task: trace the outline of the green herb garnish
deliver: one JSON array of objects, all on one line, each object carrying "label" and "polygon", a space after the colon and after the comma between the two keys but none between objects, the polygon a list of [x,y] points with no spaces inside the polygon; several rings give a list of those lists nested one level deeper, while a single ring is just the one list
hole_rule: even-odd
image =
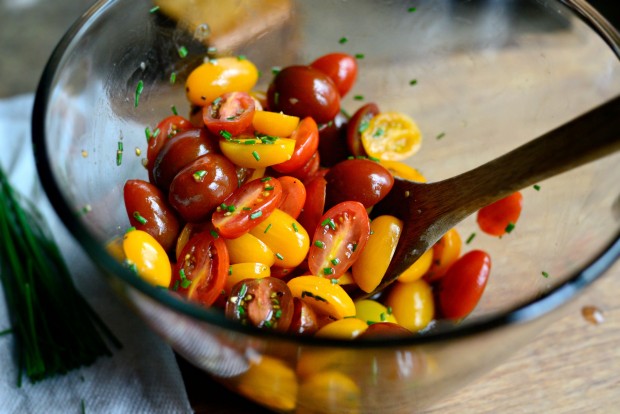
[{"label": "green herb garnish", "polygon": [[139,80],[136,87],[134,101],[134,107],[137,108],[139,104],[139,99],[142,93],[144,88],[144,84],[142,80]]},{"label": "green herb garnish", "polygon": [[188,51],[186,47],[184,46],[182,46],[178,48],[178,53],[181,58],[184,58],[188,55]]},{"label": "green herb garnish", "polygon": [[470,244],[473,240],[475,238],[476,234],[474,231],[473,234],[472,232],[468,238],[467,237],[466,244]]},{"label": "green herb garnish", "polygon": [[147,223],[147,220],[137,211],[136,210],[133,214],[133,216],[139,223],[143,225]]}]

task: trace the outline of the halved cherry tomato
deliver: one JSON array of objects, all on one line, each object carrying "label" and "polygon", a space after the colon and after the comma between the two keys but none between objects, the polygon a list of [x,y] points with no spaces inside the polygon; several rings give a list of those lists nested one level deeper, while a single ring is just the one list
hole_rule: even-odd
[{"label": "halved cherry tomato", "polygon": [[285,176],[277,178],[282,187],[282,197],[278,208],[288,214],[293,218],[297,219],[305,203],[306,197],[306,189],[301,180],[290,176]]},{"label": "halved cherry tomato", "polygon": [[495,236],[501,236],[511,231],[519,218],[522,209],[523,195],[518,191],[479,210],[477,214],[477,222],[481,230],[486,233]]},{"label": "halved cherry tomato", "polygon": [[306,164],[317,150],[319,143],[319,134],[316,122],[311,117],[306,117],[300,121],[297,127],[292,133],[291,138],[295,140],[295,149],[289,160],[272,166],[273,169],[281,173],[290,173],[300,168]]},{"label": "halved cherry tomato", "polygon": [[152,172],[153,165],[159,152],[168,139],[180,132],[189,130],[194,128],[190,121],[178,115],[172,115],[161,120],[153,131],[150,131],[150,136],[146,137],[148,141],[147,158],[149,172]]},{"label": "halved cherry tomato", "polygon": [[188,241],[196,235],[200,233],[205,231],[210,232],[213,228],[212,224],[209,220],[205,222],[197,223],[186,223],[181,231],[178,236],[175,249],[175,258],[178,260],[184,248]]},{"label": "halved cherry tomato", "polygon": [[397,161],[381,160],[380,163],[383,166],[395,177],[406,179],[412,181],[425,183],[427,180],[419,171],[403,162]]},{"label": "halved cherry tomato", "polygon": [[154,185],[142,180],[128,180],[124,186],[124,199],[126,211],[131,225],[137,229],[145,231],[155,238],[162,246],[167,251],[171,251],[174,247],[181,225],[172,207],[168,203],[166,195],[158,188]]},{"label": "halved cherry tomato", "polygon": [[412,155],[418,151],[421,144],[422,136],[415,122],[408,116],[402,113],[396,112],[382,112],[370,119],[368,126],[361,134],[361,140],[366,153],[370,156],[386,160],[402,160]]},{"label": "halved cherry tomato", "polygon": [[369,238],[370,226],[368,215],[364,206],[360,202],[348,201],[336,205],[329,210],[321,217],[314,233],[309,253],[308,265],[312,274],[329,278],[338,279],[355,262],[362,252]]},{"label": "halved cherry tomato", "polygon": [[217,232],[223,237],[233,239],[238,237],[246,233],[252,228],[264,221],[278,207],[282,194],[282,187],[280,183],[277,179],[269,177],[250,181],[235,190],[216,209],[212,216],[212,222]]},{"label": "halved cherry tomato", "polygon": [[325,206],[327,182],[324,178],[319,176],[307,183],[306,188],[307,197],[303,208],[298,218],[302,226],[310,232],[310,234],[314,234],[314,232],[320,222],[320,219],[323,214]]},{"label": "halved cherry tomato", "polygon": [[[296,143],[295,140],[288,138],[261,138],[242,138],[238,139],[220,139],[220,148],[222,153],[236,165],[242,167],[255,169],[257,168],[266,167],[281,163],[290,159],[294,152]],[[263,140],[269,140],[267,141],[263,143]]]},{"label": "halved cherry tomato", "polygon": [[468,315],[475,307],[479,301],[485,288],[489,277],[491,266],[490,256],[486,252],[479,250],[474,250],[467,253],[454,263],[440,282],[439,291],[439,307],[443,317],[451,319],[461,319]]},{"label": "halved cherry tomato", "polygon": [[290,173],[290,175],[300,179],[305,184],[314,177],[320,168],[320,155],[317,150],[306,163],[300,168]]},{"label": "halved cherry tomato", "polygon": [[242,280],[232,287],[230,296],[226,304],[226,316],[230,319],[239,321],[243,324],[251,325],[260,328],[282,332],[286,332],[291,322],[293,314],[293,297],[287,284],[281,280],[270,277]]},{"label": "halved cherry tomato", "polygon": [[327,183],[327,207],[332,206],[340,202],[352,200],[360,202],[367,208],[373,206],[386,196],[394,184],[394,178],[390,172],[377,162],[364,159],[349,159],[341,162],[333,166],[325,176]]},{"label": "halved cherry tomato", "polygon": [[453,228],[448,231],[432,248],[433,252],[433,257],[430,268],[424,276],[425,280],[432,282],[437,280],[443,277],[452,264],[459,258],[462,245],[462,240],[457,230]]},{"label": "halved cherry tomato", "polygon": [[223,239],[214,237],[209,233],[203,232],[190,239],[183,250],[179,259],[174,268],[171,287],[185,297],[206,306],[211,306],[219,296],[224,287],[229,267],[229,257]]},{"label": "halved cherry tomato", "polygon": [[255,111],[252,123],[255,130],[262,134],[279,137],[290,137],[298,126],[300,121],[299,117],[287,115],[279,112],[261,111]]},{"label": "halved cherry tomato", "polygon": [[361,138],[361,134],[368,129],[370,120],[380,113],[378,106],[374,103],[367,103],[358,109],[350,119],[347,127],[346,138],[347,147],[353,156],[367,156],[366,152],[362,144]]},{"label": "halved cherry tomato", "polygon": [[228,92],[218,97],[209,105],[203,109],[203,120],[206,127],[214,134],[220,134],[220,131],[225,131],[229,133],[233,136],[237,136],[249,130],[251,126],[255,111],[255,103],[253,98],[246,92]]},{"label": "halved cherry tomato", "polygon": [[351,88],[356,80],[358,68],[356,59],[354,57],[344,53],[330,53],[320,57],[310,64],[310,66],[324,73],[333,80],[341,97],[344,97]]},{"label": "halved cherry tomato", "polygon": [[313,308],[300,298],[294,297],[293,301],[294,307],[293,316],[291,324],[289,327],[289,332],[298,335],[313,335],[319,328],[319,324],[317,315]]}]

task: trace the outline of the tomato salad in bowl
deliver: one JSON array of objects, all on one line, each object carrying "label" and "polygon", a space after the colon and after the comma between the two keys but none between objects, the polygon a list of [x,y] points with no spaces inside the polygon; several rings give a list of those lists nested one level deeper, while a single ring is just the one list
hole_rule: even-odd
[{"label": "tomato salad in bowl", "polygon": [[[260,72],[246,56],[209,58],[189,74],[184,88],[192,109],[188,119],[175,114],[161,120],[153,130],[147,129],[148,150],[145,162],[149,180],[131,179],[124,184],[124,201],[131,228],[110,245],[116,256],[148,282],[205,307],[221,308],[227,317],[242,324],[284,333],[344,339],[411,335],[429,328],[437,318],[460,320],[473,311],[483,292],[492,268],[489,254],[479,249],[461,255],[462,240],[456,228],[449,231],[398,278],[384,293],[354,302],[349,293],[358,290],[369,293],[376,289],[389,266],[403,227],[402,220],[390,215],[372,216],[373,207],[389,193],[396,177],[423,182],[425,176],[402,161],[419,151],[423,136],[414,120],[400,112],[382,112],[375,102],[360,106],[351,117],[341,109],[341,100],[353,87],[358,69],[356,58],[345,53],[329,53],[306,65],[293,65],[275,71],[267,92],[254,90]],[[483,232],[500,237],[512,230],[521,213],[522,193],[516,193],[479,211],[477,221]]]}]

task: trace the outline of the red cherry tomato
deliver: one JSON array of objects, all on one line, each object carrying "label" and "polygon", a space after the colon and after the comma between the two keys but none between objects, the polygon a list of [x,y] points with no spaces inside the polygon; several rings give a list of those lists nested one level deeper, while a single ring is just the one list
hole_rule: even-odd
[{"label": "red cherry tomato", "polygon": [[295,139],[295,149],[290,159],[282,163],[271,166],[276,171],[282,173],[290,173],[304,166],[310,159],[317,150],[319,143],[319,134],[316,122],[311,117],[306,117],[300,121],[290,138]]},{"label": "red cherry tomato", "polygon": [[348,119],[344,114],[338,113],[334,119],[328,123],[319,125],[319,152],[322,166],[326,167],[330,167],[345,159],[350,155],[346,143],[346,134]]},{"label": "red cherry tomato", "polygon": [[325,176],[327,183],[327,206],[331,206],[341,202],[350,200],[362,203],[366,207],[370,207],[377,203],[387,195],[394,183],[394,179],[391,173],[384,167],[377,162],[372,161],[365,159],[349,159],[341,162],[333,166]]},{"label": "red cherry tomato", "polygon": [[322,177],[320,176],[313,179],[306,184],[306,201],[302,210],[298,218],[299,223],[307,230],[309,234],[313,234],[319,223],[325,207],[327,181]]},{"label": "red cherry tomato", "polygon": [[506,233],[511,231],[519,218],[522,208],[522,204],[523,198],[520,192],[515,193],[497,201],[479,210],[477,216],[477,222],[481,230],[486,233],[495,236],[501,236]]},{"label": "red cherry tomato", "polygon": [[280,183],[276,178],[266,177],[265,178],[252,180],[246,183],[232,192],[216,209],[212,216],[212,222],[217,232],[224,238],[236,238],[246,233],[252,228],[265,220],[278,206],[282,197],[282,187]]},{"label": "red cherry tomato", "polygon": [[286,332],[290,326],[293,315],[293,296],[285,281],[271,277],[257,279],[248,279],[240,281],[231,289],[231,293],[226,304],[226,316],[230,319],[259,328],[272,330],[280,332]]},{"label": "red cherry tomato", "polygon": [[310,247],[308,265],[312,274],[337,279],[344,274],[358,257],[363,250],[369,237],[370,231],[370,224],[368,215],[364,206],[360,202],[348,201],[336,205],[330,209],[321,217],[314,233],[312,243]]},{"label": "red cherry tomato", "polygon": [[147,159],[149,168],[152,170],[152,166],[159,152],[167,140],[180,132],[194,128],[190,121],[178,115],[174,115],[163,119],[158,124],[156,128],[152,131],[148,140]]},{"label": "red cherry tomato", "polygon": [[301,118],[311,117],[318,123],[328,122],[336,116],[340,109],[340,97],[337,88],[332,79],[320,71],[309,66],[290,66],[281,70],[274,78],[268,89],[268,105],[270,110],[276,112],[281,111],[288,115],[297,116]]},{"label": "red cherry tomato", "polygon": [[356,80],[358,69],[356,60],[354,57],[344,53],[331,53],[320,57],[310,64],[310,66],[324,73],[334,81],[341,97],[344,97],[351,88]]},{"label": "red cherry tomato", "polygon": [[490,257],[486,252],[479,250],[474,250],[465,254],[455,262],[441,280],[439,287],[439,308],[443,317],[450,319],[461,319],[468,315],[476,306],[485,288],[490,273],[491,265]]},{"label": "red cherry tomato", "polygon": [[318,151],[316,151],[307,162],[300,168],[290,173],[291,176],[298,178],[305,183],[313,178],[319,170],[320,166],[320,156]]},{"label": "red cherry tomato", "polygon": [[319,323],[317,315],[313,308],[300,298],[294,297],[293,302],[294,307],[292,321],[287,332],[298,335],[313,335],[319,328]]},{"label": "red cherry tomato", "polygon": [[207,131],[202,128],[194,128],[179,133],[165,142],[158,154],[153,164],[152,171],[153,183],[163,190],[168,191],[170,184],[178,172],[184,167],[195,160],[199,157],[208,153],[217,152],[219,148],[216,140],[209,136]]},{"label": "red cherry tomato", "polygon": [[255,108],[255,101],[247,92],[228,92],[217,98],[208,106],[203,109],[203,121],[207,128],[214,134],[220,134],[220,131],[226,131],[233,136],[237,136],[246,131],[251,127]]},{"label": "red cherry tomato", "polygon": [[229,267],[229,258],[225,243],[222,238],[213,238],[210,233],[204,232],[191,238],[182,251],[179,261],[175,264],[172,277],[171,288],[190,300],[197,302],[205,306],[211,306],[219,296],[225,284]]},{"label": "red cherry tomato", "polygon": [[306,197],[306,190],[304,184],[297,178],[289,176],[278,177],[278,180],[282,186],[282,197],[278,208],[288,214],[295,219],[298,217],[305,203]]},{"label": "red cherry tomato", "polygon": [[347,126],[346,139],[347,146],[352,155],[357,156],[365,156],[367,155],[362,143],[361,134],[368,128],[370,119],[379,114],[379,107],[374,103],[367,103],[358,109],[351,118]]},{"label": "red cherry tomato", "polygon": [[131,225],[137,229],[145,231],[155,238],[162,246],[166,251],[170,251],[174,248],[179,231],[180,233],[181,224],[173,209],[168,203],[165,194],[158,188],[154,185],[142,180],[128,180],[124,186],[124,198],[125,206],[129,219]]}]

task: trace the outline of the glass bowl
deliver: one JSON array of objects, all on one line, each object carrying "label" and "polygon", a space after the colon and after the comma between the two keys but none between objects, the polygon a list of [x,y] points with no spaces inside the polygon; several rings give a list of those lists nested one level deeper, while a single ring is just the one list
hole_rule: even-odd
[{"label": "glass bowl", "polygon": [[[439,323],[412,338],[357,342],[286,336],[255,330],[227,321],[219,310],[198,307],[145,283],[107,253],[106,244],[129,227],[123,203],[123,185],[127,179],[147,177],[139,152],[145,153],[145,129],[169,114],[173,104],[181,114],[190,112],[182,86],[189,72],[216,48],[218,55],[246,55],[262,72],[257,89],[265,90],[271,78],[271,68],[309,62],[328,52],[341,51],[359,56],[359,80],[341,105],[350,114],[365,102],[376,102],[382,110],[404,112],[417,120],[424,136],[422,150],[409,161],[433,182],[478,166],[530,140],[620,93],[619,35],[584,1],[519,0],[498,2],[431,0],[418,0],[413,8],[409,2],[324,0],[309,2],[286,0],[218,2],[214,0],[150,1],[117,0],[96,3],[67,33],[54,52],[44,72],[36,96],[33,120],[33,137],[39,174],[49,197],[64,223],[127,303],[182,356],[235,391],[274,410],[284,412],[413,412],[434,402],[493,367],[560,315],[558,309],[601,275],[620,256],[620,154],[615,154],[541,183],[539,188],[524,189],[524,210],[515,231],[500,239],[480,234],[472,217],[457,227],[462,235],[478,234],[463,250],[484,249],[494,258],[492,274],[480,304],[469,317],[457,324]],[[136,89],[140,80],[145,85],[136,107]],[[122,159],[118,155],[119,141],[124,147]]]}]

